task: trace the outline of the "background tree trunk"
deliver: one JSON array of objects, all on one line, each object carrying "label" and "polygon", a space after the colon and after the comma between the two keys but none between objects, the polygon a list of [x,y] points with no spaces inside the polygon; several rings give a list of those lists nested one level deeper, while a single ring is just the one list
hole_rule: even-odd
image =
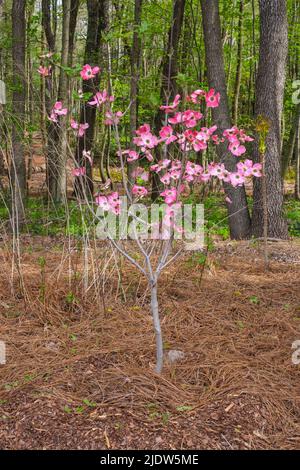
[{"label": "background tree trunk", "polygon": [[[83,178],[75,178],[74,187],[74,191],[77,196],[83,197],[86,195],[91,196],[93,193],[92,168],[88,160],[83,160],[83,150],[90,151],[93,145],[96,119],[96,107],[91,106],[86,102],[81,106],[80,123],[88,123],[89,127],[84,136],[78,138],[76,154],[77,165],[86,167],[86,176]],[[105,11],[108,7],[107,1],[103,0],[100,2],[96,0],[87,0],[88,20],[88,24],[84,63],[94,66],[99,65],[100,53],[101,36],[105,28],[105,19],[107,16]],[[93,79],[83,81],[82,87],[83,93],[94,93],[99,89],[100,79],[100,73]]]},{"label": "background tree trunk", "polygon": [[[51,189],[51,196],[53,201],[58,202],[63,202],[66,200],[67,192],[67,176],[66,167],[68,150],[67,152],[66,116],[60,116],[59,121],[59,125],[57,135],[58,138],[56,152],[56,159],[55,178],[53,178],[53,185]],[[68,103],[68,83],[69,81],[65,69],[68,65],[69,55],[70,20],[71,4],[71,0],[63,0],[63,17],[62,36],[61,59],[61,65],[59,78],[58,101],[62,101],[66,106]]]},{"label": "background tree trunk", "polygon": [[[139,29],[141,24],[142,0],[135,0],[134,23],[133,41],[132,45],[131,56],[131,76],[130,99],[131,103],[130,112],[130,132],[132,140],[136,136],[135,131],[138,126],[138,103],[139,81],[140,68],[141,56],[141,42]],[[133,186],[135,179],[133,174],[138,165],[137,166],[137,162],[132,162],[127,166],[129,191]],[[133,143],[132,145],[132,149],[136,149]]]},{"label": "background tree trunk", "polygon": [[[50,199],[53,192],[53,187],[55,186],[56,170],[56,143],[58,140],[57,131],[57,127],[54,122],[47,120],[47,138],[46,161],[46,181],[48,192],[48,198]],[[42,0],[42,24],[46,39],[49,51],[49,53],[54,53],[56,42],[54,33],[51,26],[51,4],[50,0]],[[50,115],[56,93],[54,89],[54,67],[45,81],[45,110],[48,115]]]},{"label": "background tree trunk", "polygon": [[[281,173],[281,118],[283,102],[285,79],[285,70],[288,46],[287,25],[286,4],[285,0],[259,0],[260,12],[260,54],[257,74],[255,116],[262,115],[270,121],[270,131],[267,138],[266,165],[266,174],[268,221],[268,236],[274,238],[288,238],[287,224],[283,218],[282,212],[283,208],[283,183]],[[262,182],[254,178],[254,197],[252,231],[254,236],[261,237],[263,232],[262,222],[263,218],[262,191]],[[259,160],[258,147],[256,143],[254,154],[255,161]]]},{"label": "background tree trunk", "polygon": [[295,188],[295,198],[300,201],[300,119],[298,119],[298,123],[296,140],[295,145],[295,155],[296,169]]},{"label": "background tree trunk", "polygon": [[68,67],[72,67],[73,63],[74,47],[75,41],[75,33],[76,29],[78,12],[79,6],[79,0],[71,0],[70,22],[69,33],[69,46],[68,63]]},{"label": "background tree trunk", "polygon": [[244,8],[244,0],[240,0],[239,9],[239,13],[238,36],[238,40],[237,61],[236,72],[234,92],[233,115],[233,121],[234,125],[237,125],[238,117],[239,102],[240,92],[242,73],[242,67],[243,45],[243,30]]},{"label": "background tree trunk", "polygon": [[[176,95],[177,89],[176,77],[178,73],[178,51],[185,10],[185,0],[174,0],[173,5],[172,23],[171,24],[168,35],[168,42],[163,59],[162,66],[162,78],[160,95],[161,99],[161,103],[166,103],[171,102],[175,95]],[[152,173],[152,200],[155,200],[159,195],[161,184],[159,177],[156,173]],[[165,116],[164,111],[158,110],[154,120],[156,133],[158,133],[163,124]]]},{"label": "background tree trunk", "polygon": [[25,10],[25,0],[13,0],[12,9],[12,60],[15,79],[15,83],[12,100],[12,113],[14,117],[14,123],[12,131],[12,153],[11,172],[12,198],[12,226],[17,231],[21,228],[24,221],[25,215],[24,207],[26,191],[26,168],[23,141],[25,113],[26,87],[25,58],[26,31]]},{"label": "background tree trunk", "polygon": [[282,163],[282,173],[283,177],[284,177],[288,168],[291,163],[293,157],[296,141],[299,123],[300,115],[300,104],[298,104],[295,108],[293,115],[293,120],[292,125],[290,131],[288,142],[284,143],[283,142]]},{"label": "background tree trunk", "polygon": [[[218,127],[220,133],[232,126],[228,101],[225,74],[219,10],[219,0],[201,0],[203,28],[207,71],[209,86],[216,89],[221,95],[220,106],[212,110],[213,121]],[[227,183],[224,186],[225,191],[231,202],[227,204],[229,216],[229,222],[231,238],[236,239],[243,239],[249,237],[251,225],[245,189],[244,186],[235,188]],[[237,158],[227,151],[227,144],[224,145],[220,144],[217,148],[219,157],[224,163],[228,171],[236,171]]]}]

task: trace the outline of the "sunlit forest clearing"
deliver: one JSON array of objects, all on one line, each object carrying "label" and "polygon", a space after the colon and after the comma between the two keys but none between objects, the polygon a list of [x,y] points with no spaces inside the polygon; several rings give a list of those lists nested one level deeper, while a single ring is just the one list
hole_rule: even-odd
[{"label": "sunlit forest clearing", "polygon": [[299,389],[300,367],[300,149],[299,0],[0,0],[0,450],[11,450],[215,450],[300,449],[300,408]]}]

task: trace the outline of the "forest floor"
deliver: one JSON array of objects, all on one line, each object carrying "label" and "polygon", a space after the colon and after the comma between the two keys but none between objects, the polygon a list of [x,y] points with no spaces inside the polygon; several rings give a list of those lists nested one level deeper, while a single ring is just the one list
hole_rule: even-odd
[{"label": "forest floor", "polygon": [[[11,275],[10,241],[3,238],[0,248],[1,267],[0,278],[0,339],[7,344],[7,363],[0,366],[0,448],[6,449],[300,449],[300,366],[292,363],[292,343],[300,339],[300,241],[270,243],[271,271],[264,272],[262,248],[257,242],[217,242],[205,265],[199,253],[188,253],[162,276],[159,292],[165,350],[181,350],[185,357],[173,363],[166,361],[162,375],[158,377],[154,371],[155,344],[149,307],[149,293],[144,282],[130,266],[120,264],[118,270],[105,263],[110,257],[101,246],[89,250],[88,256],[95,283],[87,295],[83,295],[82,254],[75,246],[70,247],[66,239],[23,236],[21,248],[19,271],[21,277]],[[101,264],[102,281],[97,284],[96,264]]]}]

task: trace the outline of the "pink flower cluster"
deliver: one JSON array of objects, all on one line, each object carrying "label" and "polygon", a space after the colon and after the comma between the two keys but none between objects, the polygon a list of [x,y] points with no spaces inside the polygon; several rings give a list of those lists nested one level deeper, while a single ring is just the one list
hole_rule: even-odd
[{"label": "pink flower cluster", "polygon": [[72,175],[76,177],[84,176],[86,173],[86,168],[84,167],[77,167],[79,168],[74,168],[72,171]]},{"label": "pink flower cluster", "polygon": [[103,92],[100,92],[100,91],[95,94],[92,99],[88,104],[92,106],[96,106],[99,107],[103,105],[104,103],[108,102],[112,102],[114,101],[114,97],[109,95],[107,91],[108,90],[103,90]]},{"label": "pink flower cluster", "polygon": [[247,136],[243,130],[239,130],[237,127],[233,127],[233,128],[225,130],[223,134],[223,135],[229,142],[229,149],[232,154],[239,157],[245,153],[246,153],[246,149],[244,145],[241,145],[244,143],[253,141],[254,139],[249,136]]},{"label": "pink flower cluster", "polygon": [[[176,95],[172,104],[164,105],[159,108],[167,114],[167,124],[160,129],[158,138],[152,131],[148,124],[144,124],[137,129],[133,142],[138,149],[134,150],[130,149],[122,151],[121,155],[126,155],[127,161],[129,163],[145,158],[149,161],[153,161],[152,151],[161,144],[164,146],[163,154],[168,155],[167,147],[172,144],[177,145],[176,155],[180,149],[181,155],[186,155],[190,152],[198,152],[207,149],[209,143],[216,145],[228,141],[228,150],[234,155],[240,158],[246,151],[245,142],[250,142],[254,140],[242,130],[235,127],[225,130],[221,136],[217,133],[217,126],[197,128],[203,116],[201,112],[191,109],[178,112],[178,107],[181,102],[181,95]],[[150,166],[150,171],[157,173],[165,188],[160,194],[166,204],[171,205],[178,202],[179,197],[184,188],[184,184],[193,183],[204,183],[215,177],[222,181],[229,183],[235,187],[243,185],[247,177],[261,177],[261,164],[255,164],[249,159],[238,162],[235,172],[229,172],[223,163],[210,163],[206,169],[191,160],[165,158]],[[221,96],[212,89],[207,92],[198,89],[188,97],[187,101],[194,104],[199,104],[201,99],[205,98],[207,109],[219,106]],[[148,191],[144,186],[134,185],[131,193],[137,197],[147,196]]]},{"label": "pink flower cluster", "polygon": [[54,105],[51,112],[49,119],[50,120],[57,123],[58,121],[58,116],[67,115],[68,111],[68,109],[67,108],[63,108],[63,105],[61,101],[57,101]]},{"label": "pink flower cluster", "polygon": [[82,137],[85,135],[85,131],[89,128],[89,124],[87,123],[82,123],[84,124],[79,123],[73,119],[71,119],[71,125],[72,129],[76,130],[77,131],[76,133],[78,137]]},{"label": "pink flower cluster", "polygon": [[[173,206],[180,204],[179,197],[190,183],[205,183],[214,177],[235,187],[243,185],[248,177],[261,177],[262,166],[249,159],[237,162],[235,172],[229,172],[223,163],[210,163],[205,168],[188,157],[190,152],[195,153],[206,150],[210,144],[217,145],[228,142],[228,151],[239,158],[246,153],[245,143],[254,140],[241,129],[234,127],[227,129],[220,135],[217,126],[206,127],[200,124],[203,115],[199,110],[199,104],[204,100],[207,109],[219,107],[220,101],[220,94],[213,89],[206,91],[197,89],[186,98],[186,102],[190,104],[191,108],[179,110],[183,100],[178,93],[171,104],[166,104],[159,108],[166,113],[165,123],[161,128],[157,137],[148,124],[141,125],[136,131],[136,136],[132,139],[136,149],[129,149],[118,152],[119,157],[125,156],[128,163],[137,162],[145,158],[147,166],[137,166],[133,173],[136,181],[132,188],[132,194],[136,199],[148,196],[148,189],[142,185],[144,181],[148,181],[150,172],[157,174],[165,189],[159,194],[170,209],[167,215],[169,223],[174,219]],[[123,114],[121,111],[114,112],[110,106],[114,99],[106,90],[96,92],[88,104],[98,107],[105,105],[105,125],[117,126]],[[106,211],[111,211],[116,214],[120,214],[121,202],[118,192],[113,192],[108,195],[98,194],[95,199],[96,203]],[[54,104],[49,119],[58,123],[58,117],[69,113],[60,100]],[[80,73],[83,80],[89,80],[95,77],[100,71],[100,67],[92,67],[86,63]],[[78,137],[83,137],[89,126],[89,123],[80,123],[71,118],[71,128],[75,130]],[[155,163],[152,152],[161,145],[164,158]],[[87,169],[83,166],[74,169],[72,173],[77,177],[84,176]],[[45,77],[50,73],[50,68],[40,66],[38,72]],[[84,150],[82,156],[92,164],[91,153]],[[171,157],[176,154],[176,158]]]},{"label": "pink flower cluster", "polygon": [[106,196],[104,195],[97,195],[95,199],[96,204],[100,207],[105,211],[112,212],[117,215],[119,215],[120,214],[121,202],[118,192],[114,192]]},{"label": "pink flower cluster", "polygon": [[51,67],[41,66],[38,68],[38,72],[41,76],[46,77],[50,75],[51,71]]},{"label": "pink flower cluster", "polygon": [[199,104],[200,103],[202,98],[204,97],[206,102],[206,106],[209,108],[214,108],[219,106],[220,102],[220,93],[216,93],[214,89],[210,89],[207,93],[203,90],[199,89],[197,89],[189,96],[187,97],[187,101],[195,104]]}]

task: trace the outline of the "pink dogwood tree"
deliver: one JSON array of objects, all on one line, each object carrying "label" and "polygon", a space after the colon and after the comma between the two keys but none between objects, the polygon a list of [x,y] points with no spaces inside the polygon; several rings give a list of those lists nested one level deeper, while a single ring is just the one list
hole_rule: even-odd
[{"label": "pink dogwood tree", "polygon": [[[185,190],[189,185],[206,184],[213,178],[229,183],[235,187],[243,185],[247,178],[261,177],[261,165],[245,157],[246,151],[245,143],[254,140],[241,129],[234,127],[220,134],[216,125],[207,127],[202,124],[204,116],[199,109],[203,101],[206,105],[205,118],[211,109],[220,105],[220,94],[213,89],[207,91],[197,89],[184,99],[180,95],[176,95],[173,102],[162,105],[160,109],[165,112],[165,119],[157,136],[148,124],[144,124],[139,127],[133,140],[136,149],[122,149],[119,132],[119,124],[124,112],[113,110],[114,97],[105,90],[95,92],[88,105],[104,109],[105,123],[113,129],[118,150],[123,188],[120,193],[103,191],[94,195],[94,201],[104,214],[120,215],[122,207],[121,196],[126,196],[129,204],[138,203],[145,200],[149,193],[148,183],[153,173],[158,175],[162,186],[159,199],[165,209],[160,221],[143,221],[143,229],[139,230],[138,225],[142,221],[136,212],[131,213],[131,218],[135,223],[131,242],[117,239],[107,233],[107,241],[138,269],[146,277],[151,293],[151,309],[156,341],[156,372],[161,373],[163,365],[163,345],[158,296],[158,284],[161,274],[183,251],[183,243],[178,243],[177,239],[185,235],[185,227],[179,225],[176,216],[182,207]],[[209,145],[216,146],[226,141],[228,142],[228,151],[237,157],[236,171],[230,173],[222,162],[210,162],[205,167],[197,163],[197,153],[206,150]],[[69,113],[60,101],[54,104],[50,119],[59,125],[59,116]],[[100,71],[99,67],[90,67],[87,63],[79,73],[83,80],[90,79]],[[133,161],[138,163],[134,173],[136,180],[130,188],[127,177],[127,168]],[[79,135],[83,135],[87,127],[85,123],[80,124],[70,116],[70,126]],[[85,166],[77,167],[73,171],[73,175],[78,178],[86,178]],[[145,236],[145,232],[153,233],[154,224],[159,229],[154,239]],[[139,252],[139,256],[135,256],[131,251],[132,241]],[[84,157],[92,162],[91,152],[84,152]]]}]

